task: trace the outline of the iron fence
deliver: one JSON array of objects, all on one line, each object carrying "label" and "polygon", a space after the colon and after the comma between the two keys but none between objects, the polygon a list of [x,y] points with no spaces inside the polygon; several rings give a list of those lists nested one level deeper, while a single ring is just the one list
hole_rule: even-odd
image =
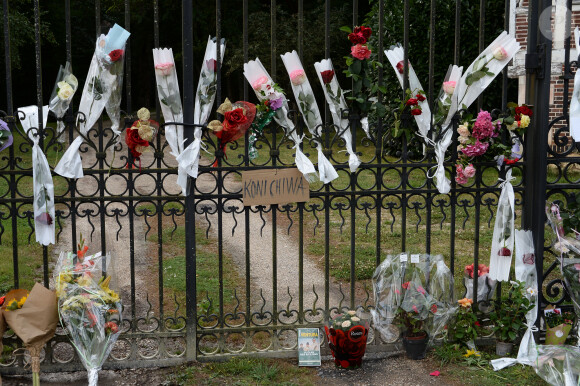
[{"label": "iron fence", "polygon": [[[184,198],[174,188],[176,168],[161,131],[140,168],[127,168],[133,160],[122,142],[117,142],[106,121],[101,120],[87,135],[88,140],[82,147],[85,178],[78,180],[55,176],[57,239],[66,238],[67,245],[28,247],[34,231],[30,183],[32,171],[26,160],[32,146],[18,125],[13,101],[9,0],[3,0],[6,97],[7,103],[0,115],[14,132],[15,143],[1,159],[0,233],[1,241],[12,253],[10,287],[23,286],[23,264],[35,272],[25,273],[49,286],[51,268],[56,252],[75,248],[81,228],[96,250],[126,252],[117,272],[124,304],[123,332],[105,368],[157,366],[243,354],[282,356],[296,356],[296,327],[321,327],[336,313],[349,308],[368,312],[372,307],[369,274],[388,252],[441,253],[460,282],[466,257],[475,264],[486,261],[487,239],[500,190],[498,179],[506,176],[492,163],[480,164],[474,183],[465,187],[454,182],[457,151],[453,149],[445,164],[453,185],[448,195],[440,195],[426,174],[435,165],[433,149],[412,152],[404,138],[395,156],[387,152],[391,142],[389,123],[380,118],[372,125],[369,137],[353,129],[354,149],[364,161],[356,172],[351,173],[327,111],[321,142],[341,177],[328,185],[312,184],[310,202],[244,208],[239,181],[242,171],[292,166],[292,150],[282,128],[269,127],[257,144],[262,157],[252,162],[248,156],[247,138],[229,146],[227,158],[219,149],[218,141],[204,128],[203,137],[209,151],[201,160],[199,179],[190,181],[193,193]],[[528,103],[535,105],[534,128],[526,138],[524,158],[514,166],[517,213],[524,227],[534,231],[537,252],[543,250],[545,194],[575,188],[575,182],[562,182],[564,175],[546,185],[546,166],[579,161],[568,156],[575,145],[564,153],[547,152],[549,76],[543,76],[550,66],[534,69],[530,61],[528,80]],[[191,0],[182,1],[183,88],[184,128],[187,144],[193,139],[193,111],[196,81],[193,32],[195,5]],[[81,366],[61,329],[45,350],[42,371],[80,370]],[[51,157],[75,137],[74,105],[63,119],[68,129],[60,136],[51,125],[37,128],[41,146]],[[532,0],[529,13],[528,53],[535,54],[541,45],[550,44],[536,26],[540,11],[552,5],[546,0]],[[39,0],[35,0],[36,102],[40,109],[46,100],[42,85],[43,72],[41,46],[41,8]],[[129,42],[126,55],[124,115],[127,128],[134,119],[132,67],[134,63]],[[270,0],[271,74],[276,74],[277,52],[277,2]],[[71,63],[75,26],[70,14],[71,0],[64,1],[66,58]],[[461,40],[474,38],[460,35],[461,0],[455,1],[454,63],[473,58],[461,58]],[[242,0],[243,62],[250,60],[249,21],[250,0]],[[428,91],[431,106],[435,92],[435,33],[429,34]],[[9,349],[0,364],[0,374],[22,373],[23,358],[14,356]],[[390,4],[378,1],[378,53],[386,47],[384,17]],[[304,1],[297,0],[297,50],[301,56],[304,49]],[[324,1],[324,57],[330,57],[331,1]],[[154,36],[150,49],[160,45],[159,1],[151,2]],[[382,342],[377,334],[370,333],[369,351],[396,350],[397,342]],[[479,2],[479,48],[492,36],[485,33],[486,1]],[[406,60],[409,52],[410,0],[405,0],[403,42]],[[215,34],[219,42],[222,37],[222,13],[232,11],[215,0]],[[254,259],[266,245],[268,260],[262,273],[253,271]],[[508,78],[503,71],[501,105],[493,114],[501,115],[508,101]],[[95,33],[100,34],[103,26],[101,0],[95,0]],[[429,28],[436,31],[437,1],[430,1]],[[124,28],[131,30],[131,1],[124,1]],[[358,0],[352,1],[352,25],[361,24]],[[223,101],[222,72],[218,70],[216,104]],[[304,130],[298,113],[291,112],[301,136]],[[17,346],[14,336],[3,339],[9,348]],[[287,272],[285,262],[294,260],[296,272]],[[42,259],[26,259],[30,251],[41,253]],[[569,63],[564,75],[566,86],[572,77]],[[386,70],[378,69],[378,82],[384,82]],[[242,99],[249,100],[248,87],[244,82]],[[550,63],[550,50],[543,50],[545,63]],[[321,275],[320,281],[307,275],[310,271]],[[266,275],[269,288],[258,287]],[[86,63],[75,63],[76,71],[82,71]],[[291,274],[293,285],[281,285]],[[544,274],[540,268],[537,279],[542,285]],[[563,109],[567,115],[568,96],[566,92]],[[554,264],[548,266],[545,276],[554,271]],[[538,253],[538,267],[543,267],[542,255]],[[456,117],[452,126],[456,130],[460,117]],[[259,234],[264,242],[251,242]],[[305,142],[305,153],[314,148]],[[508,15],[510,1],[504,2]],[[356,126],[357,116],[349,117]]]}]

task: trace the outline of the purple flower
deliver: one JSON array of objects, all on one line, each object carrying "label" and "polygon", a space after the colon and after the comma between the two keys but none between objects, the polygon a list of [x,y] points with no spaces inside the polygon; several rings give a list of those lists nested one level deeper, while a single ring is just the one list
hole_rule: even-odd
[{"label": "purple flower", "polygon": [[463,148],[462,153],[468,157],[476,157],[485,154],[489,146],[489,143],[485,142],[481,142],[477,139],[475,144],[471,145],[468,145]]},{"label": "purple flower", "polygon": [[274,99],[270,100],[270,107],[272,110],[276,110],[282,107],[283,102],[283,98],[277,98],[279,99]]}]

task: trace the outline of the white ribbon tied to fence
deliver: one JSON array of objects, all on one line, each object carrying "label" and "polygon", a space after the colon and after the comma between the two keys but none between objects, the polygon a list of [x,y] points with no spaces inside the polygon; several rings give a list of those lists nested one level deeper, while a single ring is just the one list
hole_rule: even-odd
[{"label": "white ribbon tied to fence", "polygon": [[[38,134],[39,125],[38,106],[32,105],[19,108],[18,111],[24,113],[18,115],[24,131],[32,142],[33,194],[33,200],[35,231],[36,241],[45,246],[55,243],[55,223],[54,188],[51,171],[45,154],[39,144],[40,138]],[[42,127],[46,128],[49,109],[47,105],[42,107]]]}]

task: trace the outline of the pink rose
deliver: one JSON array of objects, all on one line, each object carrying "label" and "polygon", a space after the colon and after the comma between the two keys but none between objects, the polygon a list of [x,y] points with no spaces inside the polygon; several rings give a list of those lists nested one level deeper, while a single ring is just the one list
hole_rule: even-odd
[{"label": "pink rose", "polygon": [[466,146],[463,148],[462,153],[468,157],[476,157],[485,154],[489,146],[489,142],[481,142],[478,140],[480,139],[476,140],[475,144]]},{"label": "pink rose", "polygon": [[476,170],[472,164],[469,164],[463,171],[464,176],[468,177],[466,178],[471,178],[475,175],[476,171]]},{"label": "pink rose", "polygon": [[300,69],[299,69],[292,71],[290,74],[290,78],[293,85],[298,86],[305,82],[306,80],[306,76],[304,70]]},{"label": "pink rose", "polygon": [[468,178],[463,174],[457,174],[455,179],[458,184],[462,184],[462,185],[467,183],[468,182]]},{"label": "pink rose", "polygon": [[170,75],[174,66],[175,65],[171,62],[165,62],[167,63],[162,63],[155,65],[155,70],[158,75],[162,76],[166,76]]},{"label": "pink rose", "polygon": [[253,83],[252,86],[254,90],[259,91],[263,85],[267,84],[269,81],[267,77],[266,76],[262,76]]},{"label": "pink rose", "polygon": [[454,91],[456,86],[456,82],[454,81],[443,82],[443,89],[446,94],[451,95],[452,95]]},{"label": "pink rose", "polygon": [[372,51],[368,49],[368,47],[364,45],[360,44],[351,47],[351,55],[355,58],[361,60],[368,59],[370,56]]},{"label": "pink rose", "polygon": [[503,60],[508,57],[508,53],[507,52],[504,48],[500,46],[493,51],[493,56],[496,60],[500,61]]}]

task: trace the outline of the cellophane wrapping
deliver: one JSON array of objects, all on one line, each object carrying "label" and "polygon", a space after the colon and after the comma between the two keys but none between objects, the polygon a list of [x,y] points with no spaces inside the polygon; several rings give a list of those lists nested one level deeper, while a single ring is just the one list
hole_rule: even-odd
[{"label": "cellophane wrapping", "polygon": [[514,239],[514,226],[515,204],[515,199],[513,187],[511,184],[511,168],[506,172],[506,179],[502,184],[502,188],[498,203],[494,228],[491,250],[489,270],[489,275],[491,279],[501,281],[508,281],[513,253]]},{"label": "cellophane wrapping", "polygon": [[556,386],[573,386],[578,385],[580,378],[580,347],[565,346],[541,345],[537,347],[537,357],[534,364],[534,368],[538,376],[551,385]]},{"label": "cellophane wrapping", "polygon": [[373,285],[375,308],[371,310],[374,326],[384,341],[390,343],[394,342],[400,337],[401,331],[393,323],[399,307],[408,312],[416,312],[418,318],[424,321],[424,327],[429,336],[431,343],[442,338],[448,321],[457,310],[454,299],[454,283],[453,276],[441,255],[432,256],[427,254],[413,255],[406,253],[402,253],[395,255],[388,255],[385,259],[377,268],[373,276]]},{"label": "cellophane wrapping", "polygon": [[[78,136],[71,144],[53,171],[60,175],[69,178],[80,178],[84,176],[79,149],[84,140],[83,138],[98,120],[113,93],[120,93],[119,78],[123,76],[124,47],[130,33],[115,23],[107,35],[102,34],[97,38],[96,45],[84,86],[78,110],[77,123],[82,136]],[[115,115],[112,110],[110,118],[114,119]],[[121,97],[117,95],[112,98]],[[117,117],[117,128],[119,126]]]},{"label": "cellophane wrapping", "polygon": [[109,287],[111,278],[103,273],[111,263],[110,254],[104,256],[100,253],[82,258],[71,253],[61,252],[54,271],[54,280],[58,301],[59,316],[82,363],[88,372],[89,386],[97,386],[98,372],[111,351],[121,331],[122,311],[122,305],[118,294]]},{"label": "cellophane wrapping", "polygon": [[[36,241],[45,246],[55,243],[55,224],[54,187],[51,171],[45,154],[39,144],[40,137],[37,132],[39,127],[38,106],[33,105],[24,107],[18,109],[18,115],[24,131],[32,142],[33,198],[35,233]],[[42,116],[43,127],[46,127],[48,115],[48,106],[43,106],[42,111]]]},{"label": "cellophane wrapping", "polygon": [[310,133],[316,137],[315,141],[318,154],[318,169],[320,181],[326,184],[338,178],[338,174],[333,166],[323,153],[323,148],[321,142],[323,128],[323,124],[318,106],[311,86],[298,55],[296,51],[288,52],[281,56],[291,81],[291,86],[300,111],[304,121]]},{"label": "cellophane wrapping", "polygon": [[[343,91],[338,82],[331,59],[324,59],[314,64],[321,85],[333,120],[334,125],[339,137],[343,139],[345,143],[346,151],[349,155],[349,168],[352,174],[357,170],[361,163],[353,148],[353,143],[351,130],[349,120],[343,117],[342,112],[348,109]],[[328,76],[322,75],[325,73],[329,74]]]},{"label": "cellophane wrapping", "polygon": [[49,110],[53,112],[58,119],[57,124],[57,133],[59,142],[64,142],[64,138],[60,137],[64,130],[65,126],[61,119],[62,119],[68,109],[71,102],[78,87],[78,79],[73,75],[71,65],[68,61],[64,67],[60,66],[56,81],[50,98],[49,106]]},{"label": "cellophane wrapping", "polygon": [[[217,54],[218,44],[216,40],[209,37],[202,65],[195,99],[194,124],[201,125],[205,125],[208,121],[215,98],[217,83]],[[198,174],[199,162],[201,149],[206,149],[202,141],[202,127],[195,126],[194,131],[194,139],[183,151],[177,158],[180,167],[191,177],[197,178]],[[223,38],[219,45],[220,49],[220,63],[223,58],[225,51],[225,42]],[[178,183],[183,187],[183,180],[178,178]]]},{"label": "cellophane wrapping", "polygon": [[[268,99],[271,95],[277,99],[282,98],[282,106],[275,111],[274,119],[279,125],[285,129],[286,136],[294,142],[295,158],[295,165],[309,182],[313,182],[317,180],[317,174],[313,164],[301,150],[302,137],[298,135],[293,122],[288,117],[289,108],[287,100],[284,94],[273,90],[274,82],[258,58],[244,64],[244,75],[252,87],[258,99],[261,101]],[[260,87],[254,88],[257,81],[260,81]],[[270,93],[265,95],[264,89],[270,90]],[[265,78],[266,82],[261,82]]]},{"label": "cellophane wrapping", "polygon": [[526,283],[525,295],[535,307],[526,313],[526,331],[521,340],[518,353],[517,358],[503,358],[492,360],[491,363],[495,371],[517,363],[534,366],[537,359],[537,347],[534,338],[533,333],[538,331],[535,325],[538,312],[538,287],[536,271],[535,249],[534,247],[532,231],[515,230],[515,274],[516,280]]}]

